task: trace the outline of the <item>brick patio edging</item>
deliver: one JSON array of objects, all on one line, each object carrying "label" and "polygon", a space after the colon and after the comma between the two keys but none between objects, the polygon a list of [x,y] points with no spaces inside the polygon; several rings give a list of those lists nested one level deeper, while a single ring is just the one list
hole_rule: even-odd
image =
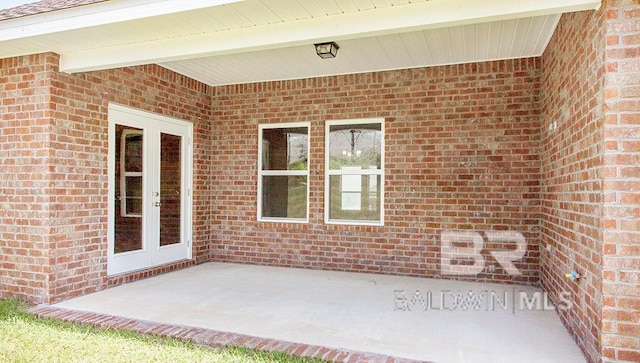
[{"label": "brick patio edging", "polygon": [[310,358],[318,358],[326,361],[352,363],[358,362],[379,363],[417,363],[422,361],[406,359],[380,354],[363,352],[290,342],[281,340],[259,337],[175,324],[168,324],[83,311],[72,310],[44,305],[39,305],[28,309],[32,313],[41,318],[49,318],[63,321],[90,325],[101,328],[127,329],[139,333],[190,341],[196,344],[217,348],[234,346],[270,352],[280,351],[295,356]]}]

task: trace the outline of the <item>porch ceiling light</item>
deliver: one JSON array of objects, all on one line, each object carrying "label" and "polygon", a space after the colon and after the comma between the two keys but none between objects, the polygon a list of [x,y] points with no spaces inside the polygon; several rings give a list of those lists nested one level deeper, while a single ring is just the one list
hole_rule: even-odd
[{"label": "porch ceiling light", "polygon": [[325,43],[320,43],[314,44],[315,48],[316,48],[316,52],[319,57],[325,59],[331,58],[335,58],[337,54],[339,47],[335,42],[327,42]]}]

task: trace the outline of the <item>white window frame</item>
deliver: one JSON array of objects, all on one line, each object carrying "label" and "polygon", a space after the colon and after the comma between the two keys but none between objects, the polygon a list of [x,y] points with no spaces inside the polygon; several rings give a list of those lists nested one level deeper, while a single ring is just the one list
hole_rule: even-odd
[{"label": "white window frame", "polygon": [[126,171],[126,147],[127,137],[133,135],[143,135],[143,130],[130,130],[128,129],[123,131],[121,135],[120,162],[120,187],[121,217],[131,217],[142,218],[142,212],[138,213],[131,213],[127,211],[128,199],[142,199],[142,197],[139,198],[129,197],[127,187],[127,177],[143,177],[143,171],[138,172]]},{"label": "white window frame", "polygon": [[[324,218],[326,224],[349,225],[384,226],[385,215],[384,210],[384,205],[385,165],[385,118],[366,118],[364,119],[328,120],[325,123],[325,205]],[[330,127],[335,126],[348,125],[371,124],[379,122],[381,130],[381,137],[380,141],[381,155],[380,169],[361,169],[357,174],[352,170],[332,170],[329,168],[330,154]],[[336,175],[380,175],[380,194],[378,197],[378,201],[380,209],[380,219],[376,221],[346,220],[338,219],[330,219],[330,177]]]},{"label": "white window frame", "polygon": [[[311,128],[310,122],[295,122],[293,123],[285,123],[263,124],[259,124],[258,141],[258,170],[257,193],[257,220],[261,222],[309,223],[309,210],[310,174],[309,172]],[[307,181],[306,196],[306,218],[262,217],[262,202],[263,180],[263,176],[306,176]],[[300,128],[304,126],[307,130],[307,166],[306,170],[263,170],[263,157],[268,155],[264,154],[264,149],[263,130],[271,129]]]}]

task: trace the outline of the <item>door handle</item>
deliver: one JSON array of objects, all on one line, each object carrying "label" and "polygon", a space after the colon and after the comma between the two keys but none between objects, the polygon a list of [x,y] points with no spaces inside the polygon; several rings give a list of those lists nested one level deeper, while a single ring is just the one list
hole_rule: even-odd
[{"label": "door handle", "polygon": [[160,207],[161,206],[161,202],[155,202],[154,205],[156,207]]}]

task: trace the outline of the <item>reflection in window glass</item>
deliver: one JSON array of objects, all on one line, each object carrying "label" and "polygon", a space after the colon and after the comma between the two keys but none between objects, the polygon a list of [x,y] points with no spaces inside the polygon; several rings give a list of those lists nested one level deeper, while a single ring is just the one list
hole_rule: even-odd
[{"label": "reflection in window glass", "polygon": [[373,168],[377,169],[381,169],[381,141],[382,135],[380,123],[369,123],[365,124],[329,125],[329,168],[332,170],[338,170],[347,167]]},{"label": "reflection in window glass", "polygon": [[328,176],[326,190],[328,197],[325,201],[325,212],[327,223],[373,224],[378,225],[383,223],[382,203],[383,177],[383,119],[378,120],[348,121],[327,121],[326,134],[326,163]]},{"label": "reflection in window glass", "polygon": [[122,130],[120,144],[120,169],[119,173],[121,178],[120,183],[121,215],[124,217],[142,217],[142,180],[143,176],[142,172],[143,166],[143,130],[130,128]]},{"label": "reflection in window glass", "polygon": [[142,129],[121,125],[115,125],[115,153],[113,183],[115,187],[115,194],[110,197],[114,199],[115,209],[112,229],[114,244],[112,252],[115,254],[141,250],[143,246],[142,238],[143,234],[142,212],[143,200],[143,139],[144,135]]},{"label": "reflection in window glass", "polygon": [[367,221],[380,221],[380,175],[359,175],[347,174],[345,175],[334,175],[330,176],[330,193],[331,198],[330,202],[329,219],[334,220]]},{"label": "reflection in window glass", "polygon": [[258,193],[258,220],[273,220],[306,221],[308,206],[308,171],[309,127],[307,123],[297,124],[261,125],[259,129],[260,137],[260,150]]},{"label": "reflection in window glass", "polygon": [[263,176],[262,183],[262,216],[273,218],[291,218],[302,219],[306,218],[307,204],[307,189],[306,176]]},{"label": "reflection in window glass", "polygon": [[307,170],[308,146],[308,130],[305,126],[296,128],[282,128],[264,129],[262,132],[262,143],[263,147],[262,158],[262,170]]}]

